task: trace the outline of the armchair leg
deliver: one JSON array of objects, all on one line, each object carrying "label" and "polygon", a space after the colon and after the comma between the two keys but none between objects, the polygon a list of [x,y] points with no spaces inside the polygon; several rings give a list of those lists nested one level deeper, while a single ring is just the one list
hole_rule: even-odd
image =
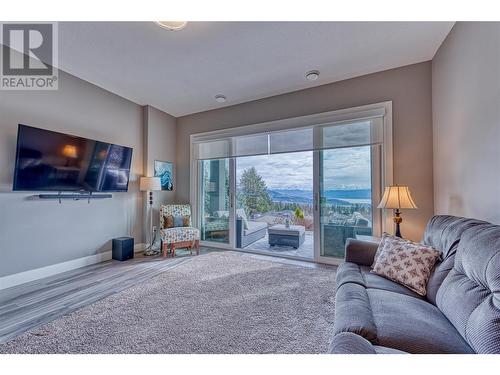
[{"label": "armchair leg", "polygon": [[173,242],[170,246],[171,252],[172,257],[175,257],[175,245]]},{"label": "armchair leg", "polygon": [[196,252],[196,255],[199,255],[200,250],[200,246],[199,242],[200,242],[199,240],[195,240],[195,244],[194,244]]},{"label": "armchair leg", "polygon": [[169,244],[162,242],[161,246],[162,246],[163,257],[167,257],[168,255],[168,245]]}]

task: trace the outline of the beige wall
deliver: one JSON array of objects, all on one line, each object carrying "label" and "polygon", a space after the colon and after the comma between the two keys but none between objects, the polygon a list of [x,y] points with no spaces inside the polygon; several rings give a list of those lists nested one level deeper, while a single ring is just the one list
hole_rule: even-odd
[{"label": "beige wall", "polygon": [[[128,235],[135,237],[136,243],[142,242],[143,200],[138,188],[138,179],[143,171],[143,151],[142,112],[140,106],[61,71],[59,77],[59,91],[0,91],[0,277],[100,253],[111,250],[111,238]],[[62,202],[32,199],[35,193],[12,192],[13,173],[15,160],[18,123],[133,147],[133,152],[129,193],[113,193],[113,199],[94,200],[90,202],[66,200]]]},{"label": "beige wall", "polygon": [[434,186],[435,212],[476,218],[500,224],[500,23],[479,23],[459,22],[454,27],[438,51],[432,63],[434,147]]},{"label": "beige wall", "polygon": [[[176,162],[176,118],[149,106],[143,107],[64,72],[59,71],[59,89],[55,91],[0,91],[0,277],[110,251],[112,238],[126,235],[134,236],[136,244],[143,242],[145,226],[144,213],[147,202],[144,198],[144,193],[139,191],[139,178],[144,174],[153,176],[153,160]],[[46,201],[33,198],[36,193],[12,192],[12,185],[16,148],[17,127],[19,123],[133,147],[133,154],[129,188],[128,193],[113,193],[113,199],[94,200],[89,204],[85,201],[64,200],[61,205],[56,201]],[[154,219],[158,221],[158,207],[160,203],[175,201],[174,192],[155,192]]]},{"label": "beige wall", "polygon": [[[158,226],[159,218],[159,204],[174,203],[176,190],[175,182],[176,164],[176,118],[166,113],[151,106],[143,106],[144,130],[144,170],[146,176],[154,176],[154,160],[170,162],[174,164],[174,191],[161,191],[153,192],[153,224]],[[148,227],[149,221],[146,220],[145,227]]]},{"label": "beige wall", "polygon": [[181,117],[177,121],[177,200],[187,202],[189,198],[189,134],[299,116],[391,100],[393,104],[394,166],[394,183],[409,185],[419,208],[418,210],[404,212],[403,234],[410,239],[421,239],[426,222],[433,215],[432,130],[431,97],[431,62],[425,62],[299,91],[219,109]]}]

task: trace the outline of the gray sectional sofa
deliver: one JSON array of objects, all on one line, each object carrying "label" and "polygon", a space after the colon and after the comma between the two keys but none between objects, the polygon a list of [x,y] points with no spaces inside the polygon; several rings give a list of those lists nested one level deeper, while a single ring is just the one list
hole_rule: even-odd
[{"label": "gray sectional sofa", "polygon": [[257,241],[260,239],[264,238],[267,232],[267,223],[263,222],[259,222],[250,220],[247,221],[247,228],[245,228],[244,221],[242,218],[238,217],[236,221],[236,248],[244,248]]},{"label": "gray sectional sofa", "polygon": [[441,215],[433,217],[426,227],[423,242],[442,251],[442,258],[435,267],[427,286],[427,295],[422,297],[403,286],[371,273],[370,269],[377,246],[376,244],[350,239],[346,245],[345,262],[339,266],[337,273],[336,312],[331,352],[340,354],[397,353],[500,353],[500,226],[472,219]]}]

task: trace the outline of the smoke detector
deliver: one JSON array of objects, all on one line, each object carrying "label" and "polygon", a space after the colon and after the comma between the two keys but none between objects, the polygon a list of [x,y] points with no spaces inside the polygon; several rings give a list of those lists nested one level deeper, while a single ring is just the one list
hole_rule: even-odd
[{"label": "smoke detector", "polygon": [[186,26],[187,22],[188,21],[155,21],[159,26],[170,31],[177,31],[181,30]]},{"label": "smoke detector", "polygon": [[308,71],[305,75],[306,79],[310,81],[316,81],[319,77],[320,72],[317,70],[310,70],[312,71]]},{"label": "smoke detector", "polygon": [[215,101],[218,103],[222,103],[226,102],[227,99],[226,96],[222,95],[223,94],[219,94],[215,96]]}]

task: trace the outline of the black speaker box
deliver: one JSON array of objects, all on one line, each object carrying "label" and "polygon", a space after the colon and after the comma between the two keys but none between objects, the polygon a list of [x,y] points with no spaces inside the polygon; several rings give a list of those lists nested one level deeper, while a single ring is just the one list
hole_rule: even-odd
[{"label": "black speaker box", "polygon": [[116,238],[112,240],[112,259],[116,260],[123,261],[134,258],[134,238],[130,237],[119,237],[121,238]]}]

